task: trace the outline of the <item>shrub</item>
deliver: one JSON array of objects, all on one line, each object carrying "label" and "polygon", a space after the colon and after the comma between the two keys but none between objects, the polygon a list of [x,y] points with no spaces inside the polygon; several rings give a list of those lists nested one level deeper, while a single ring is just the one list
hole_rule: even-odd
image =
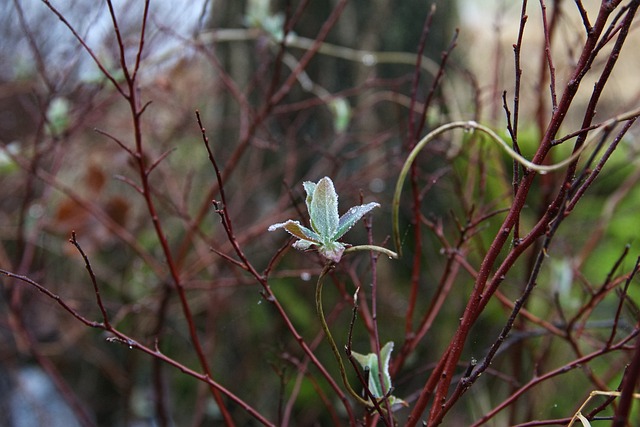
[{"label": "shrub", "polygon": [[[390,4],[337,1],[327,10],[318,2],[290,2],[271,11],[267,3],[215,2],[185,7],[207,25],[184,30],[178,12],[150,2],[107,2],[104,8],[78,2],[63,8],[45,0],[27,9],[19,0],[4,8],[9,36],[21,34],[20,42],[2,48],[13,55],[13,68],[4,66],[9,114],[20,113],[3,139],[0,162],[2,233],[0,253],[3,361],[10,379],[5,397],[19,394],[16,384],[23,366],[36,365],[48,376],[80,425],[176,424],[275,425],[555,425],[604,418],[621,427],[637,414],[630,407],[640,372],[639,315],[636,286],[638,175],[633,125],[640,111],[633,88],[614,90],[630,81],[624,75],[639,2],[603,1],[599,5],[523,2],[514,26],[491,25],[489,15],[479,15],[477,41],[487,37],[496,41],[493,53],[477,45],[460,56],[457,45],[474,43],[465,33],[438,27],[457,18],[451,13],[409,2],[395,11]],[[501,52],[500,35],[513,44],[513,61]],[[592,408],[581,406],[593,390],[603,400]],[[407,20],[396,25],[383,26],[389,14]],[[41,416],[50,423],[62,416],[45,409]],[[19,59],[16,48],[27,47],[32,60]],[[412,51],[391,51],[409,40]],[[296,242],[275,231],[281,227],[296,237]],[[57,36],[65,48],[50,51]],[[506,63],[514,75],[502,79]],[[412,30],[423,19],[421,34]]]}]

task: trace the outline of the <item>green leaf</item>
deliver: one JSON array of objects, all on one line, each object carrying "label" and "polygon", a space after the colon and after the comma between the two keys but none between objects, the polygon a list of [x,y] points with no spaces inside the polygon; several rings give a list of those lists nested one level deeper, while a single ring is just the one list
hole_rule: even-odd
[{"label": "green leaf", "polygon": [[337,263],[341,260],[342,255],[345,249],[345,246],[338,242],[330,241],[326,242],[319,247],[319,252],[326,258]]},{"label": "green leaf", "polygon": [[382,377],[384,388],[380,382],[379,367],[377,355],[372,353],[365,355],[355,352],[351,353],[356,360],[364,369],[369,371],[368,386],[369,390],[375,399],[380,399],[387,396],[389,404],[392,408],[399,405],[408,406],[405,401],[392,395],[386,396],[392,386],[389,371],[390,355],[393,349],[394,343],[390,341],[383,346],[380,351],[380,355],[382,372]]},{"label": "green leaf", "polygon": [[46,114],[47,120],[49,125],[48,130],[52,135],[60,135],[67,129],[70,121],[69,113],[70,109],[70,103],[66,98],[58,97],[52,100],[48,107]]},{"label": "green leaf", "polygon": [[355,223],[359,220],[366,214],[374,208],[381,206],[377,203],[373,202],[365,205],[354,206],[347,211],[339,220],[338,227],[334,236],[333,235],[333,240],[336,240],[340,238],[348,231],[352,228]]},{"label": "green leaf", "polygon": [[311,210],[311,203],[317,184],[309,181],[306,181],[302,183],[307,195],[305,201],[307,208],[307,210],[310,214]]},{"label": "green leaf", "polygon": [[271,225],[268,229],[268,231],[273,231],[278,229],[283,228],[292,235],[302,240],[310,241],[310,243],[321,244],[321,238],[318,234],[311,230],[301,225],[298,221],[288,220],[288,222]]},{"label": "green leaf", "polygon": [[18,164],[13,161],[11,157],[20,153],[21,149],[20,145],[16,142],[12,142],[4,146],[0,146],[0,174],[9,173],[18,170],[19,168]]},{"label": "green leaf", "polygon": [[299,250],[304,251],[308,250],[311,246],[315,245],[319,244],[318,243],[306,240],[298,240],[292,245],[294,248]]},{"label": "green leaf", "polygon": [[382,377],[384,385],[384,389],[380,382],[379,367],[377,355],[374,353],[363,355],[352,351],[354,357],[361,365],[365,370],[369,369],[369,374],[368,387],[374,397],[381,398],[391,389],[391,381],[389,371],[390,354],[393,349],[394,344],[391,340],[381,348],[380,353],[382,372]]},{"label": "green leaf", "polygon": [[335,191],[333,183],[330,178],[324,176],[317,184],[311,198],[310,207],[311,226],[322,238],[324,244],[334,236],[338,226],[339,221],[338,208],[338,196]]},{"label": "green leaf", "polygon": [[347,100],[343,98],[339,97],[331,100],[328,104],[330,110],[334,118],[333,123],[334,129],[336,133],[340,133],[344,132],[347,128],[349,124],[351,116],[351,109],[349,104]]},{"label": "green leaf", "polygon": [[339,262],[345,250],[348,245],[336,241],[341,237],[363,216],[379,204],[374,202],[363,205],[353,207],[340,219],[338,211],[338,197],[332,181],[329,177],[323,177],[317,184],[309,181],[303,183],[306,194],[305,202],[309,212],[311,229],[304,227],[297,221],[292,220],[282,223],[271,225],[267,230],[272,231],[282,228],[300,240],[295,242],[293,246],[300,250],[306,250],[315,245],[319,246],[318,250],[321,255],[334,262]]}]

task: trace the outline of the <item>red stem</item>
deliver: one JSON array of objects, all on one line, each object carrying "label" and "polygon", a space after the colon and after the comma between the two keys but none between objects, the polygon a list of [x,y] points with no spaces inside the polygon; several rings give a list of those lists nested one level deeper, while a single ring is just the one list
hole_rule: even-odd
[{"label": "red stem", "polygon": [[[489,289],[485,290],[492,269],[509,236],[511,231],[525,204],[530,189],[536,174],[530,172],[523,177],[509,212],[493,241],[482,263],[470,297],[464,311],[460,325],[446,350],[424,386],[407,422],[408,427],[415,426],[435,391],[434,403],[429,418],[429,425],[435,425],[434,421],[440,417],[454,373],[459,361],[466,340],[473,324],[483,310],[490,298],[504,278],[504,274],[528,245],[524,242],[515,247],[494,276]],[[603,3],[592,31],[587,38],[578,63],[569,81],[537,151],[533,158],[534,163],[541,164],[551,148],[551,143],[565,117],[582,79],[590,67],[592,60],[592,53],[605,26],[608,17],[613,9]],[[550,220],[558,206],[548,208],[547,213],[525,240],[530,244],[544,232],[546,221]]]}]

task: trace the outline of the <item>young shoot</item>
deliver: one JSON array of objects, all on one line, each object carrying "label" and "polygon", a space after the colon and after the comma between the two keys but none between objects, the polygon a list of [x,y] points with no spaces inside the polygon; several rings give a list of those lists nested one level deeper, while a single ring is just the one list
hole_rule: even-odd
[{"label": "young shoot", "polygon": [[[380,364],[376,353],[361,354],[354,351],[352,354],[356,361],[361,365],[364,370],[369,372],[368,379],[368,388],[372,395],[377,399],[388,398],[389,404],[393,407],[398,405],[407,406],[407,402],[388,393],[392,390],[389,371],[390,355],[393,349],[394,343],[390,340],[380,349]],[[381,366],[382,372],[378,371]],[[382,384],[379,378],[382,378]]]},{"label": "young shoot", "polygon": [[[282,228],[298,239],[293,245],[298,250],[308,250],[313,246],[317,246],[318,252],[324,257],[333,262],[339,263],[346,248],[351,245],[337,241],[352,228],[355,223],[374,208],[381,206],[376,202],[355,206],[349,209],[341,218],[338,212],[338,197],[331,179],[325,176],[317,184],[309,181],[302,183],[307,194],[306,203],[310,218],[310,228],[301,225],[299,221],[292,220],[272,225],[267,230],[272,231]],[[367,245],[367,249],[384,253],[395,259],[396,254],[386,249]],[[353,246],[352,250],[359,248]]]}]

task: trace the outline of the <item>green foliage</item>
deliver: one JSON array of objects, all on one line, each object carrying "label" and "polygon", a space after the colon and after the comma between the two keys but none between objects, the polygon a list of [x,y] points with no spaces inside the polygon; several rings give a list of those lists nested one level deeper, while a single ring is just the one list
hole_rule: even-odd
[{"label": "green foliage", "polygon": [[[237,425],[315,425],[404,424],[448,408],[441,425],[469,425],[479,421],[503,425],[543,418],[567,418],[594,386],[617,389],[629,362],[631,341],[619,342],[637,331],[640,290],[634,278],[623,301],[622,290],[638,252],[640,190],[634,138],[631,131],[600,171],[602,155],[639,110],[617,111],[638,100],[603,92],[597,117],[589,119],[588,83],[572,98],[563,86],[576,69],[587,32],[554,31],[554,42],[543,55],[528,38],[522,45],[518,97],[499,63],[501,40],[511,53],[518,33],[486,16],[473,18],[473,38],[492,37],[489,54],[480,47],[465,51],[461,37],[445,53],[454,31],[440,28],[454,16],[454,7],[438,10],[425,33],[427,10],[422,2],[294,2],[282,11],[283,2],[224,0],[202,15],[194,32],[182,34],[156,14],[161,4],[152,3],[149,19],[136,15],[140,9],[92,10],[118,28],[78,26],[94,57],[78,43],[80,55],[99,64],[49,61],[50,22],[69,32],[43,1],[40,5],[52,21],[34,26],[36,9],[23,11],[27,20],[7,20],[7,35],[20,29],[16,65],[27,48],[38,63],[20,82],[2,78],[2,125],[28,117],[27,128],[0,142],[0,267],[29,277],[2,276],[1,322],[10,328],[0,339],[8,369],[43,360],[55,365],[73,398],[95,413],[98,424],[223,424],[226,409]],[[331,178],[303,182],[309,224],[299,218],[294,197],[282,189],[309,176],[332,176],[344,195],[373,192],[384,207],[366,226],[371,245],[350,245],[341,239],[379,203],[356,205],[340,216],[338,196]],[[633,1],[621,11],[580,74],[603,83],[598,73],[623,30]],[[380,406],[353,389],[356,368],[345,362],[345,349],[379,347],[380,337],[392,337],[377,354],[350,352],[367,374],[367,387]],[[265,235],[266,228],[293,234],[296,250],[317,250],[321,257],[284,253],[278,241]],[[558,123],[553,139],[580,133],[585,120],[595,125],[574,155],[575,136],[560,144],[544,140],[545,130]],[[570,210],[554,199],[580,186],[597,170],[601,173]],[[509,109],[512,127],[517,107],[519,154],[513,146],[499,111]],[[548,8],[548,18],[562,9],[563,19],[529,19],[526,35],[533,33],[532,22],[563,23],[572,19],[570,8]],[[553,57],[557,80],[548,82],[548,67],[530,66],[528,59]],[[432,396],[423,411],[410,417],[418,401],[397,396]],[[66,242],[74,229],[88,261]],[[544,143],[552,144],[541,165],[530,162]],[[70,15],[69,24],[96,22],[93,15]],[[403,259],[383,247],[392,240],[406,252]],[[545,82],[552,84],[559,103],[550,102]],[[578,25],[593,16],[574,12]],[[180,43],[164,50],[164,36]],[[7,96],[15,91],[28,94],[17,101]],[[321,292],[323,280],[326,288],[326,319]],[[587,166],[595,145],[605,143]],[[311,277],[319,277],[314,301]],[[200,139],[211,140],[209,157]],[[99,180],[88,184],[97,164]],[[555,111],[575,99],[569,111]],[[98,332],[84,333],[88,324]]]},{"label": "green foliage", "polygon": [[47,111],[48,131],[53,135],[61,135],[68,128],[70,121],[70,103],[66,98],[59,97],[52,100]]},{"label": "green foliage", "polygon": [[17,170],[18,170],[19,166],[12,160],[12,156],[20,153],[20,147],[18,143],[11,143],[4,147],[0,146],[0,174],[9,174]]},{"label": "green foliage", "polygon": [[318,246],[318,250],[322,256],[334,262],[339,262],[346,248],[345,244],[337,241],[354,226],[357,221],[374,208],[380,205],[374,202],[352,207],[341,218],[338,212],[338,196],[330,178],[324,177],[317,184],[312,182],[304,182],[304,188],[307,194],[306,203],[310,218],[311,230],[303,226],[297,221],[290,220],[286,222],[272,225],[267,230],[272,231],[282,228],[300,240],[296,241],[293,246],[300,250],[306,250],[313,246]]},{"label": "green foliage", "polygon": [[[368,374],[368,389],[375,398],[379,399],[386,397],[392,390],[391,378],[389,372],[389,365],[394,343],[390,341],[385,344],[380,350],[380,360],[376,353],[361,354],[356,352],[351,352],[354,358]],[[406,402],[390,394],[388,396],[390,406],[401,405],[407,406]],[[382,377],[382,383],[379,381]]]}]

